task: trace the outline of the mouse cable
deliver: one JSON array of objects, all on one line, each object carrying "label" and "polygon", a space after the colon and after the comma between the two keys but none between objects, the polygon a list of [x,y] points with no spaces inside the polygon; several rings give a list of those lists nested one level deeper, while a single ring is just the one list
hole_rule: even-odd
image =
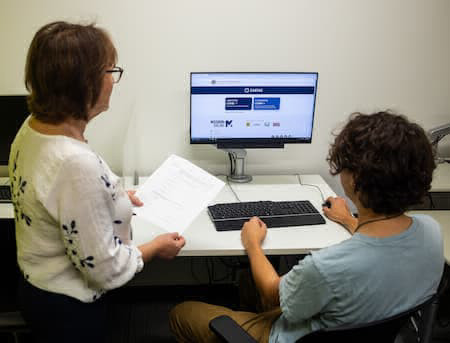
[{"label": "mouse cable", "polygon": [[319,190],[322,200],[322,204],[323,202],[324,204],[325,200],[322,190],[317,185],[309,184],[302,183],[301,178],[299,174],[296,174],[298,181],[301,186],[307,186],[314,187]]},{"label": "mouse cable", "polygon": [[242,202],[240,198],[239,198],[237,194],[231,185],[228,179],[228,175],[222,174],[218,174],[214,175],[217,177],[218,176],[225,176],[226,178],[226,183],[228,187],[229,187],[237,201],[240,202]]},{"label": "mouse cable", "polygon": [[241,201],[237,194],[229,182],[228,177],[227,180],[227,185],[228,185],[230,189],[233,193],[238,202],[242,202]]}]

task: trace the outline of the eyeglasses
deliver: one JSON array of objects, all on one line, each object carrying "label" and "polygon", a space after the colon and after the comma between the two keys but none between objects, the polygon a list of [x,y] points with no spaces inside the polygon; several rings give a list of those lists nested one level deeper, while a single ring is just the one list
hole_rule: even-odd
[{"label": "eyeglasses", "polygon": [[112,74],[114,83],[118,83],[120,80],[124,71],[123,68],[117,66],[113,68],[105,71],[107,72],[105,73],[110,73]]}]

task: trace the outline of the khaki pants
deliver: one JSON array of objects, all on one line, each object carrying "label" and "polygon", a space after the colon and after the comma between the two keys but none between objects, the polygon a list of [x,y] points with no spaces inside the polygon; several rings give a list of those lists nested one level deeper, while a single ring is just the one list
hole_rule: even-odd
[{"label": "khaki pants", "polygon": [[281,313],[280,308],[258,314],[252,312],[234,311],[225,307],[213,305],[201,302],[192,301],[188,301],[177,305],[171,311],[169,316],[171,329],[175,336],[178,342],[184,343],[187,342],[222,342],[209,328],[209,323],[212,319],[221,315],[228,315],[240,325],[254,338],[259,342],[268,343],[271,326]]}]

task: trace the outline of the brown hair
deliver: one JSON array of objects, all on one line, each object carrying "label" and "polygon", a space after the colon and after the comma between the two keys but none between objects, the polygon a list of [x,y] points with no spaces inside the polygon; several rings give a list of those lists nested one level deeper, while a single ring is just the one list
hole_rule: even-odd
[{"label": "brown hair", "polygon": [[27,56],[25,72],[25,85],[30,94],[28,98],[28,105],[31,112],[37,119],[47,123],[58,124],[70,117],[84,120],[88,120],[88,109],[97,102],[102,86],[105,67],[115,64],[117,57],[117,52],[106,31],[96,27],[92,24],[86,25],[71,24],[66,22],[58,21],[43,26],[35,35],[31,43]]},{"label": "brown hair", "polygon": [[328,159],[331,174],[335,175],[344,170],[348,170],[353,174],[355,189],[363,206],[381,214],[394,214],[403,213],[410,206],[421,202],[431,186],[432,174],[436,166],[434,160],[431,145],[424,131],[419,125],[409,122],[406,117],[388,112],[379,112],[369,115],[358,113],[352,114],[349,121],[337,136],[329,151]]}]

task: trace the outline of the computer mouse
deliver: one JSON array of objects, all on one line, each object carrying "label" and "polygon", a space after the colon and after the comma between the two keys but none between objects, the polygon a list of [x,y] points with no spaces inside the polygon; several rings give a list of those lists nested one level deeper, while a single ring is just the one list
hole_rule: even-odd
[{"label": "computer mouse", "polygon": [[325,201],[322,205],[324,207],[332,208],[331,207],[331,202],[329,200]]}]

